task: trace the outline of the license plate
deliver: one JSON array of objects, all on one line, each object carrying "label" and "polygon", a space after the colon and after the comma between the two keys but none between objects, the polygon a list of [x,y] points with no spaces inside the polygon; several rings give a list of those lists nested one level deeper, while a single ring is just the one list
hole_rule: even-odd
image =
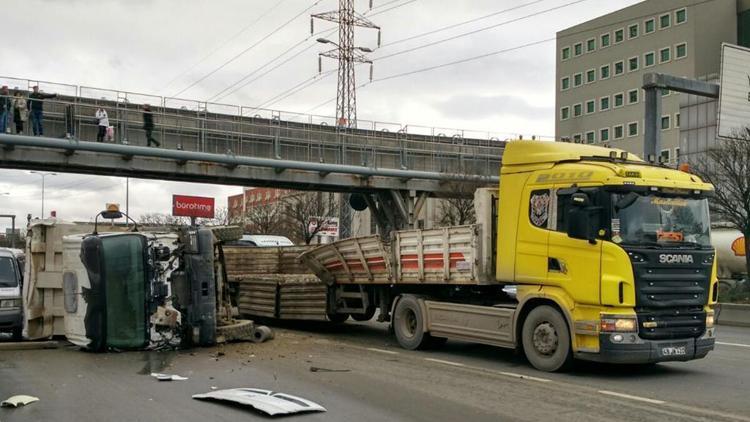
[{"label": "license plate", "polygon": [[665,346],[661,347],[661,356],[683,356],[687,354],[687,344],[681,344],[675,345]]}]

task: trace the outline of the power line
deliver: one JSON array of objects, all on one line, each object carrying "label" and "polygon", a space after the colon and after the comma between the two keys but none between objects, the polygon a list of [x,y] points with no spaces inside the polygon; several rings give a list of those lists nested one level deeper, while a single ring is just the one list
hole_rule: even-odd
[{"label": "power line", "polygon": [[571,2],[533,13],[496,24],[478,29],[453,36],[404,50],[393,53],[383,56],[374,58],[373,61],[381,60],[397,56],[450,41],[467,36],[492,29],[509,24],[557,10],[590,0],[576,0]]},{"label": "power line", "polygon": [[316,0],[313,4],[284,23],[259,40],[231,58],[207,74],[197,80],[180,91],[173,95],[173,97],[177,97],[186,91],[222,69],[272,36],[317,5],[322,0]]},{"label": "power line", "polygon": [[164,90],[176,81],[197,67],[220,50],[225,46],[233,41],[278,7],[287,0],[281,0],[272,7],[258,17],[235,34],[221,43],[208,54],[181,73],[175,77],[162,87],[160,91]]},{"label": "power line", "polygon": [[531,2],[505,9],[475,18],[465,21],[438,28],[434,30],[429,31],[397,40],[392,42],[383,44],[383,48],[390,46],[437,33],[482,20],[495,16],[526,7],[549,0],[536,0]]},{"label": "power line", "polygon": [[305,80],[299,83],[293,87],[267,100],[255,108],[260,109],[275,103],[308,87],[322,80],[335,73],[338,70],[330,70],[319,74],[317,74],[311,78]]},{"label": "power line", "polygon": [[[418,0],[409,0],[402,4],[397,5],[387,9],[376,12],[377,13],[373,13],[368,17],[374,17],[379,15],[404,6],[412,3]],[[386,3],[381,6],[388,4]],[[391,3],[393,2],[388,2]]]}]

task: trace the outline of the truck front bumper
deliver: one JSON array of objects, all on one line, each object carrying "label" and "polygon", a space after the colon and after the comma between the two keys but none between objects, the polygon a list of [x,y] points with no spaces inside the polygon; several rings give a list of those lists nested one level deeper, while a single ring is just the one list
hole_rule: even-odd
[{"label": "truck front bumper", "polygon": [[23,312],[21,308],[16,308],[6,309],[0,308],[0,331],[10,331],[14,329],[19,328],[23,326]]},{"label": "truck front bumper", "polygon": [[625,333],[621,336],[626,340],[619,342],[613,341],[613,334],[600,334],[600,348],[599,353],[581,352],[574,354],[578,359],[609,363],[640,364],[673,361],[686,361],[703,358],[714,348],[715,340],[714,333],[716,328],[708,328],[702,337],[696,338],[661,340],[642,340],[637,334]]}]

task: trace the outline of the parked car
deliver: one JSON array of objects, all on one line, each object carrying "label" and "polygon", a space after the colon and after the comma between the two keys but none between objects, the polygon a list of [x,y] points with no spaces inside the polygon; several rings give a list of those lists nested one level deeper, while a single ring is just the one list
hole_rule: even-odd
[{"label": "parked car", "polygon": [[22,340],[23,322],[22,289],[22,279],[24,256],[22,251],[6,248],[0,248],[0,332],[11,332],[14,340]]},{"label": "parked car", "polygon": [[232,245],[244,246],[263,247],[294,246],[294,244],[291,240],[284,236],[268,235],[243,235],[239,240],[229,243]]}]

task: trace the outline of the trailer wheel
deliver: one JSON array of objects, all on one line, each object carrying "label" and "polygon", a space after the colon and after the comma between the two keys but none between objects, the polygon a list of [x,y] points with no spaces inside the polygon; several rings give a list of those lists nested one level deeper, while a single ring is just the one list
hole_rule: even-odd
[{"label": "trailer wheel", "polygon": [[375,313],[376,309],[374,306],[371,306],[366,309],[365,313],[361,314],[351,314],[352,319],[356,321],[362,322],[371,320],[373,317]]},{"label": "trailer wheel", "polygon": [[425,319],[417,299],[409,294],[401,297],[396,306],[393,316],[393,328],[398,342],[401,347],[410,350],[424,349],[430,346],[432,342],[432,337],[424,331]]},{"label": "trailer wheel", "polygon": [[543,305],[535,308],[530,312],[523,323],[522,334],[522,342],[525,355],[531,364],[538,370],[550,372],[562,370],[570,366],[572,362],[571,339],[568,327],[565,319],[557,309],[547,305]]},{"label": "trailer wheel", "polygon": [[243,233],[242,227],[236,226],[213,226],[211,230],[217,241],[233,241],[238,240],[242,237]]}]

